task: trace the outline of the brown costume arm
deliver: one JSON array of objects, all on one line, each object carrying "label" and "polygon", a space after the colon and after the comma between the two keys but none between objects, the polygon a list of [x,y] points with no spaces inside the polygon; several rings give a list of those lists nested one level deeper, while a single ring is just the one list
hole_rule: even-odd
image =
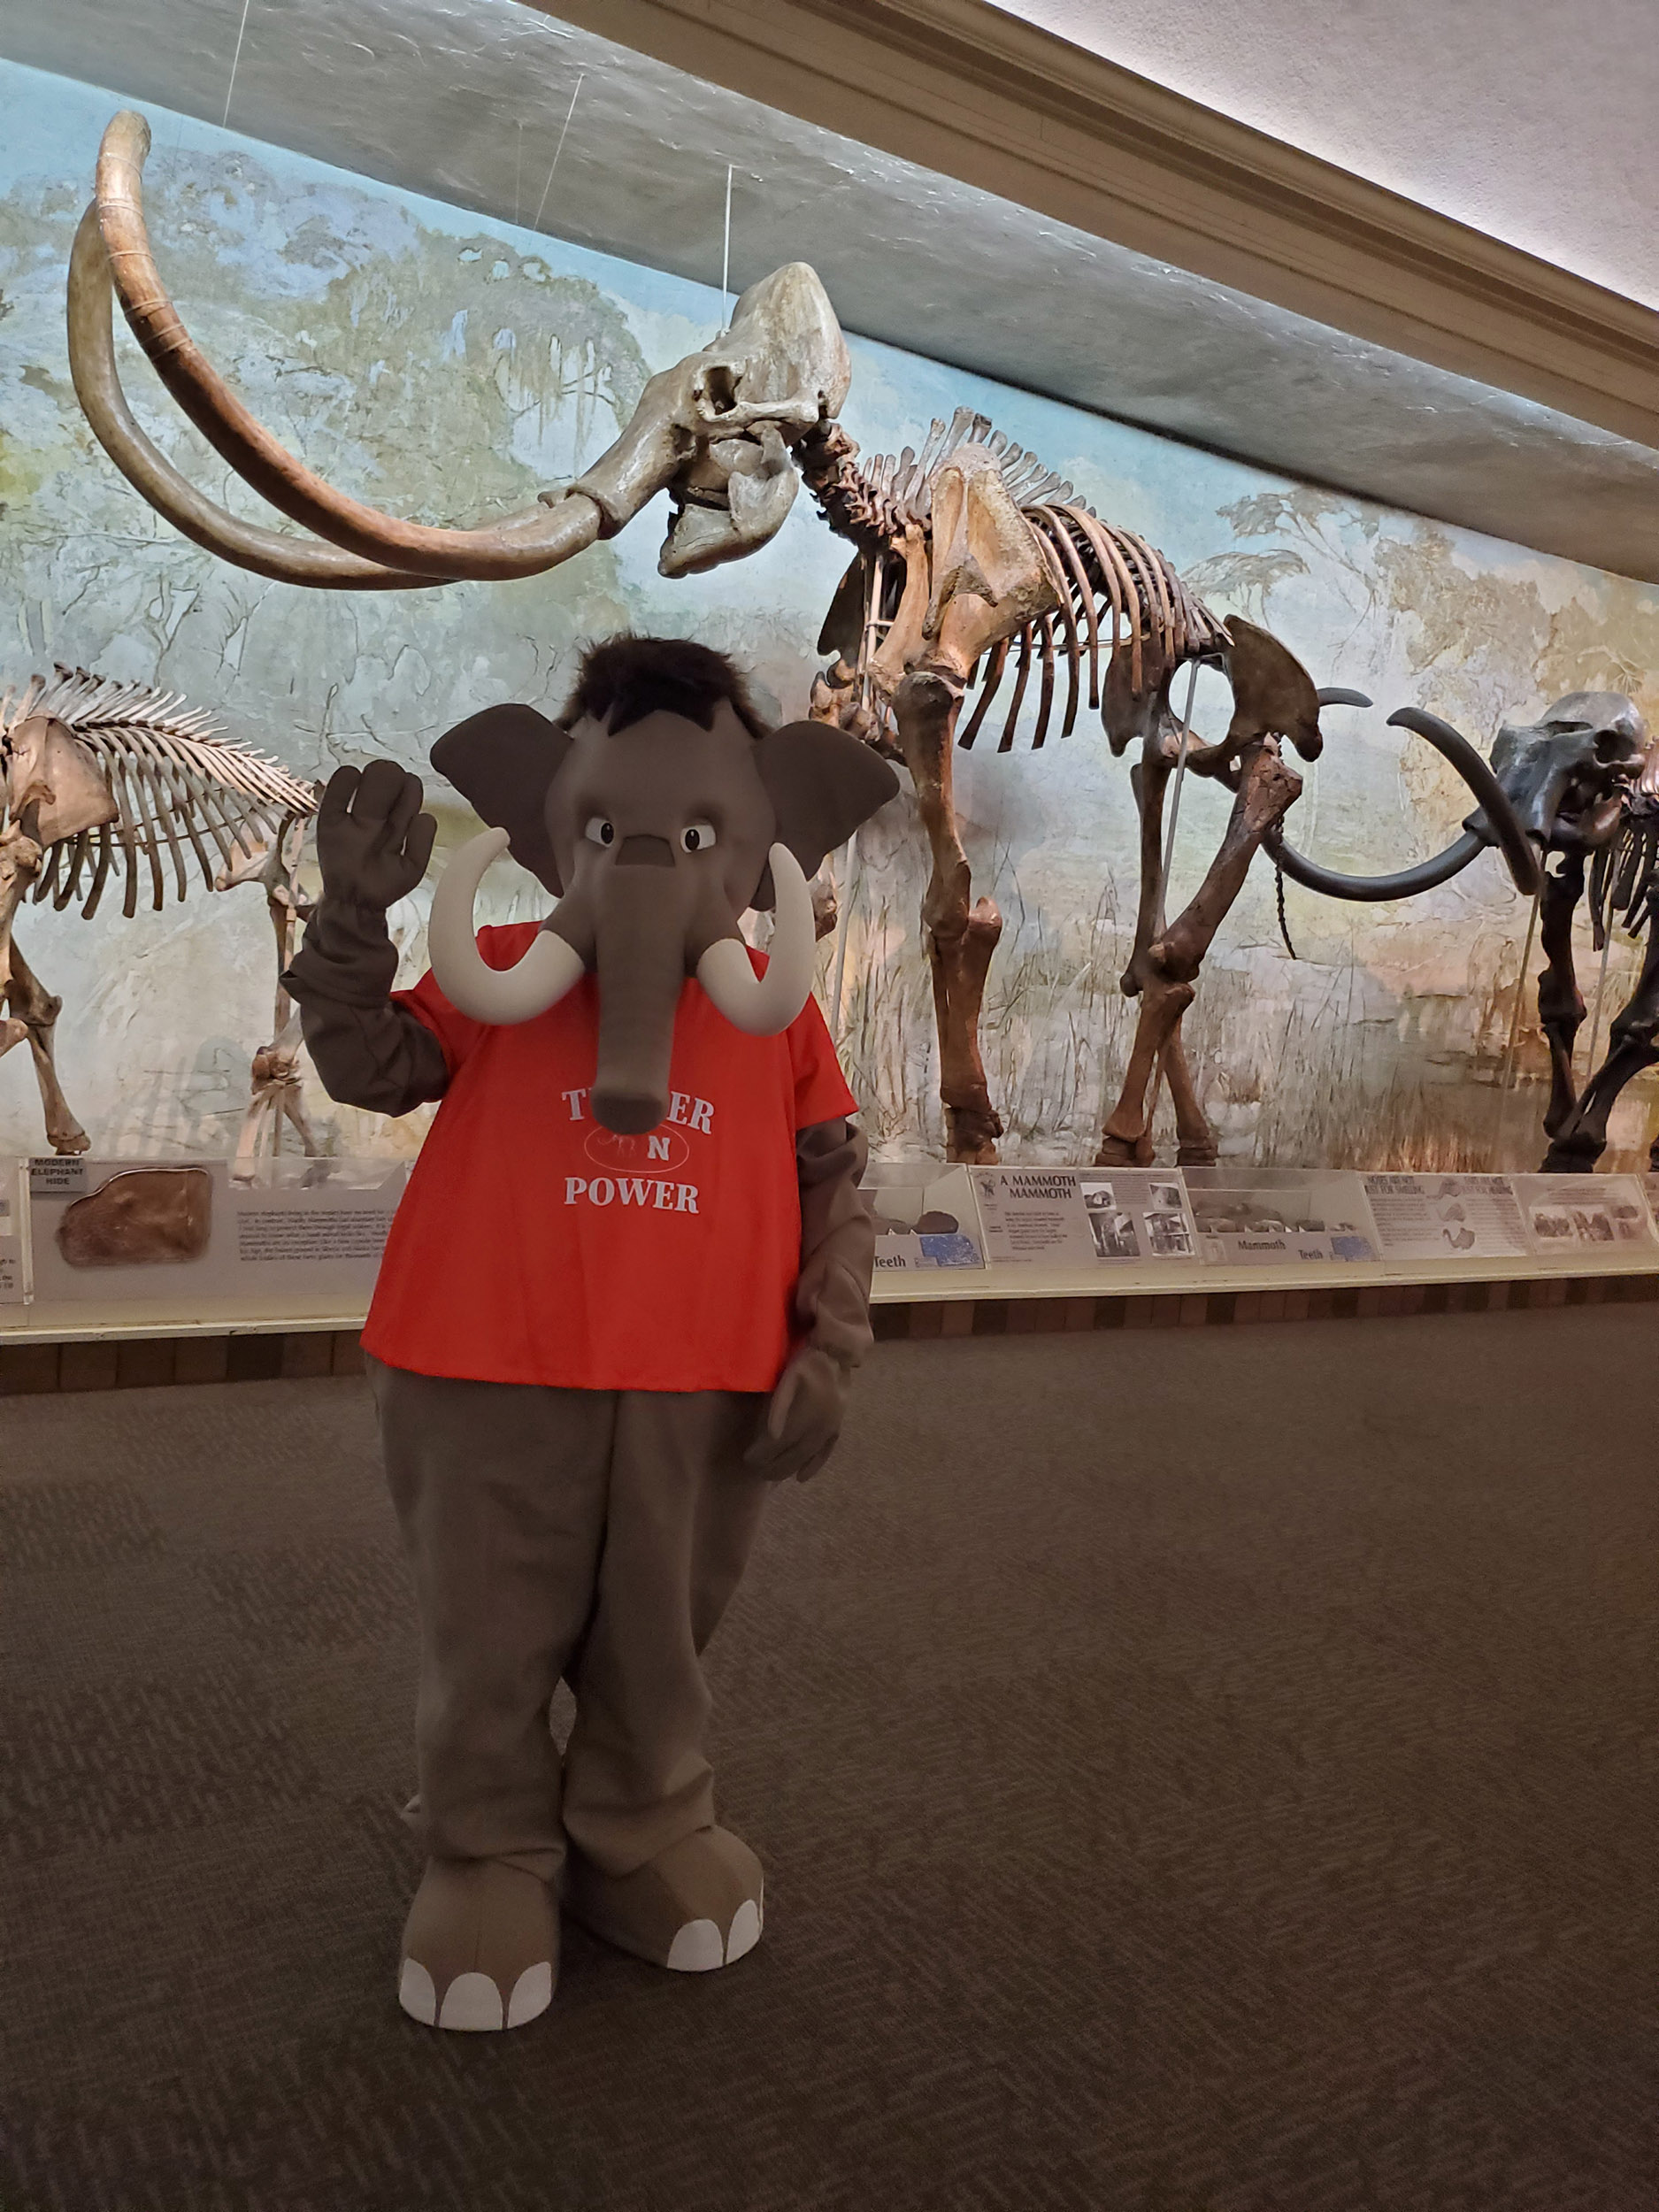
[{"label": "brown costume arm", "polygon": [[304,1041],[328,1094],[338,1102],[395,1117],[441,1096],[448,1085],[449,1071],[439,1040],[411,1011],[392,1002],[390,995],[397,964],[383,910],[377,907],[325,895],[311,918],[301,949],[283,976],[283,986],[300,1007]]},{"label": "brown costume arm", "polygon": [[798,1131],[796,1145],[802,1218],[801,1268],[793,1301],[795,1323],[805,1333],[774,1390],[764,1428],[748,1454],[749,1463],[770,1478],[808,1479],[826,1463],[839,1436],[852,1371],[873,1342],[868,1314],[875,1244],[873,1220],[857,1186],[867,1159],[867,1141],[851,1124],[840,1118]]},{"label": "brown costume arm", "polygon": [[869,1315],[875,1244],[874,1224],[858,1187],[868,1159],[867,1140],[851,1123],[839,1118],[800,1130],[795,1141],[802,1217],[801,1267],[794,1298],[795,1321],[807,1333],[806,1340],[849,1371],[862,1361],[872,1342]]}]

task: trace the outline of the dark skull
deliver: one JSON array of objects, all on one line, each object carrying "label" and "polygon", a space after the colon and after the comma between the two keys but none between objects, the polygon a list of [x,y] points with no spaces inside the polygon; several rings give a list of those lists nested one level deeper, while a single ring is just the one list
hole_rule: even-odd
[{"label": "dark skull", "polygon": [[[1607,692],[1579,692],[1556,701],[1537,725],[1501,727],[1491,754],[1491,765],[1529,837],[1544,851],[1584,852],[1605,845],[1613,835],[1624,810],[1639,798],[1655,795],[1647,788],[1655,768],[1654,742],[1643,715],[1628,696]],[[1483,818],[1471,817],[1471,827]]]}]

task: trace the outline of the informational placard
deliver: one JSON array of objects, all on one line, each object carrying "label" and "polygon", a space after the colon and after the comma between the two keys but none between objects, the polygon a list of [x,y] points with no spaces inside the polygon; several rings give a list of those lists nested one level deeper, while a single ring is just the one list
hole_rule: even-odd
[{"label": "informational placard", "polygon": [[37,1159],[30,1164],[30,1233],[35,1296],[42,1301],[154,1302],[209,1316],[216,1301],[257,1302],[339,1297],[354,1303],[367,1298],[407,1173],[403,1162],[288,1159],[256,1163],[248,1177],[236,1179],[222,1160]]},{"label": "informational placard", "polygon": [[1641,1184],[1632,1176],[1535,1175],[1515,1178],[1516,1189],[1535,1253],[1541,1258],[1581,1258],[1598,1254],[1604,1257],[1654,1246],[1655,1240],[1653,1222]]},{"label": "informational placard", "polygon": [[1469,1259],[1525,1257],[1532,1248],[1513,1178],[1497,1175],[1374,1173],[1362,1177],[1363,1187],[1385,1259]]},{"label": "informational placard", "polygon": [[1171,1171],[1105,1168],[1050,1169],[1000,1167],[978,1167],[972,1171],[988,1259],[996,1263],[1033,1263],[1084,1270],[1121,1263],[1194,1262],[1198,1243],[1181,1177]]},{"label": "informational placard", "polygon": [[879,1274],[944,1269],[984,1269],[983,1240],[971,1173],[964,1165],[941,1167],[935,1161],[879,1163],[867,1171],[864,1188],[877,1229],[875,1271]]},{"label": "informational placard", "polygon": [[21,1304],[27,1301],[30,1292],[30,1254],[27,1232],[28,1182],[23,1161],[0,1156],[0,1304]]},{"label": "informational placard", "polygon": [[1214,1168],[1188,1170],[1184,1179],[1205,1263],[1211,1265],[1265,1268],[1313,1263],[1367,1263],[1378,1258],[1377,1242],[1364,1192],[1357,1173],[1335,1171],[1253,1171]]}]

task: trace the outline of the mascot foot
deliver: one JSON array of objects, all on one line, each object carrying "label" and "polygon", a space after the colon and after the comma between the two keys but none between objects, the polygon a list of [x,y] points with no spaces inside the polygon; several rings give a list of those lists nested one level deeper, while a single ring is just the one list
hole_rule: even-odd
[{"label": "mascot foot", "polygon": [[430,1861],[405,1924],[398,1994],[402,2009],[426,2024],[459,2031],[499,2031],[524,2024],[548,2008],[557,1978],[557,1918],[548,1884],[517,1867],[495,1861]]},{"label": "mascot foot", "polygon": [[568,1859],[565,1904],[575,1920],[608,1943],[674,1971],[706,1971],[733,1963],[757,1944],[764,1920],[764,1885],[760,1863],[748,1846],[729,1832],[714,1826],[686,1837],[626,1877],[607,1877],[574,1850]]}]

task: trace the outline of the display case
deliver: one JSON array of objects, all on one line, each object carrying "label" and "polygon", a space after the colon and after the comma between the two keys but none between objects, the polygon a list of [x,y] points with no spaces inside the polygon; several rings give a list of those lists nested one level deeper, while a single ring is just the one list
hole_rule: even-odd
[{"label": "display case", "polygon": [[[835,719],[897,761],[903,789],[822,872],[818,992],[873,1148],[884,1295],[939,1294],[1001,1270],[1159,1286],[1304,1269],[1645,1265],[1651,1072],[1608,1091],[1595,1196],[1542,1183],[1545,1109],[1605,1059],[1616,1014],[1642,986],[1652,854],[1630,795],[1648,767],[1659,589],[1564,556],[1560,532],[1505,541],[1460,521],[1507,439],[1530,439],[1528,485],[1566,482],[1566,459],[1495,390],[1440,375],[1428,410],[1421,365],[1333,344],[1321,326],[1182,276],[1179,312],[1133,254],[664,66],[576,26],[531,49],[483,12],[444,11],[445,66],[488,121],[442,145],[430,76],[388,55],[349,101],[345,18],[303,56],[250,39],[235,100],[162,5],[152,83],[52,66],[52,25],[0,83],[31,127],[0,147],[0,380],[29,524],[0,535],[1,681],[17,829],[26,725],[49,687],[117,811],[51,841],[9,925],[35,985],[0,1063],[0,1152],[61,1149],[65,1194],[92,1172],[205,1175],[215,1224],[203,1253],[145,1266],[203,1304],[359,1298],[372,1256],[345,1248],[294,1158],[325,1161],[337,1221],[368,1237],[426,1126],[336,1105],[317,1082],[277,980],[318,889],[310,811],[330,770],[384,756],[425,776],[438,828],[434,875],[479,825],[426,758],[437,733],[503,699],[557,713],[578,641],[620,626],[698,636],[741,661],[767,717]],[[334,591],[237,564],[209,529],[183,534],[88,434],[63,334],[73,246],[111,118],[138,99],[150,124],[142,211],[156,265],[193,337],[296,457],[378,513],[453,529],[557,503],[633,425],[652,381],[734,346],[739,302],[801,262],[813,268],[847,344],[845,396],[768,464],[765,523],[735,528],[729,490],[679,487],[538,576]],[[995,634],[971,640],[939,743],[902,713],[905,531],[949,603],[945,488],[1024,549]],[[1345,419],[1434,420],[1445,508],[1286,473],[1233,425],[1270,358],[1294,357],[1332,453]],[[1617,833],[1580,902],[1557,914],[1503,839],[1490,779],[1586,731],[1618,786]],[[75,1272],[56,1239],[66,1200],[40,1171],[35,1249],[0,1214],[0,1298],[64,1307],[148,1296],[119,1264]],[[111,363],[162,458],[245,526],[257,508],[163,395],[119,319]],[[1148,413],[1197,329],[1216,365],[1189,443]],[[1569,1036],[1538,1011],[1544,942],[1574,949],[1586,1014]],[[424,969],[432,875],[390,917],[403,983]],[[506,861],[488,880],[480,920],[543,913],[541,887]],[[1233,741],[1248,659],[1280,686],[1248,759]],[[1240,796],[1273,786],[1237,882],[1221,859]],[[1185,1006],[1153,958],[1155,926],[1179,937]],[[1079,300],[1112,349],[1079,363]],[[357,1202],[349,1163],[375,1159],[388,1180]],[[1585,724],[1549,717],[1563,695],[1600,701]],[[227,813],[231,747],[250,810]]]}]

